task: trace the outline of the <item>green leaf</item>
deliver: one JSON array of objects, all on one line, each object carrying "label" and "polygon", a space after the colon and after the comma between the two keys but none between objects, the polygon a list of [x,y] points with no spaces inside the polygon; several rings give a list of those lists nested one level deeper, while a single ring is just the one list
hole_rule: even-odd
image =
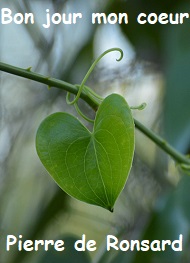
[{"label": "green leaf", "polygon": [[97,205],[112,211],[116,200],[123,188],[127,179],[132,163],[134,151],[134,124],[130,109],[127,103],[123,97],[117,94],[113,94],[104,99],[97,112],[92,133],[76,118],[69,114],[65,113],[55,113],[46,118],[41,124],[37,132],[36,143],[37,152],[41,161],[47,170],[61,188],[71,196],[87,203]]}]

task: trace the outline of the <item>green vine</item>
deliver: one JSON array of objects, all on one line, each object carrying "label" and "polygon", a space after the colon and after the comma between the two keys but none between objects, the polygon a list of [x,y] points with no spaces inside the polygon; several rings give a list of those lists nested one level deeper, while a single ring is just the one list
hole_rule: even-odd
[{"label": "green vine", "polygon": [[[0,62],[0,71],[8,73],[38,82],[46,85],[49,87],[55,87],[64,90],[68,92],[67,97],[67,102],[70,104],[74,104],[77,111],[85,118],[88,118],[82,114],[77,104],[79,97],[83,100],[95,111],[97,110],[103,99],[103,98],[90,89],[89,87],[85,86],[86,81],[99,60],[108,53],[112,51],[119,51],[121,55],[117,61],[121,60],[123,56],[122,50],[118,48],[114,48],[106,51],[93,63],[82,82],[81,85],[74,85],[61,80],[42,75],[31,71],[31,67],[24,69]],[[171,156],[182,169],[187,173],[189,172],[190,168],[190,158],[187,157],[179,152],[175,149],[167,142],[162,138],[146,127],[138,121],[134,120],[136,128],[149,138],[155,143],[164,151]],[[70,93],[74,94],[76,96],[73,101],[69,101]],[[146,105],[142,103],[142,107],[131,107],[131,109],[136,109],[134,108],[141,109]],[[93,120],[87,119],[89,121]]]},{"label": "green vine", "polygon": [[102,100],[102,99],[99,95],[92,91],[89,87],[85,86],[84,86],[87,80],[97,64],[105,55],[111,52],[116,51],[120,52],[120,58],[116,60],[118,61],[122,60],[123,56],[123,51],[119,48],[112,48],[110,49],[109,49],[104,52],[95,60],[86,74],[80,86],[78,86],[79,88],[77,95],[73,101],[69,101],[69,96],[70,92],[67,93],[67,103],[71,105],[75,104],[78,100],[79,99],[81,94],[83,90],[84,89],[88,94],[91,98],[92,99],[91,95],[96,98]]}]

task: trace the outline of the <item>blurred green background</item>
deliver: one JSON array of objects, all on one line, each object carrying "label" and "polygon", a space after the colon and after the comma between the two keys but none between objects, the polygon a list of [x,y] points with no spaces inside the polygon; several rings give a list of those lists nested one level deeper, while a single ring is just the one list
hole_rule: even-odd
[{"label": "blurred green background", "polygon": [[[106,263],[124,262],[133,263],[145,262],[150,263],[190,263],[190,177],[181,173],[176,164],[152,142],[136,130],[136,150],[132,170],[125,188],[118,200],[113,214],[97,207],[88,205],[70,198],[59,189],[44,169],[37,156],[35,148],[35,135],[40,122],[49,114],[58,111],[65,111],[76,114],[72,106],[66,104],[64,92],[54,88],[49,90],[44,85],[0,72],[0,258],[0,262],[7,263],[47,263],[51,262]],[[164,137],[175,147],[184,154],[190,154],[190,36],[190,25],[188,21],[179,25],[146,24],[141,26],[135,21],[138,13],[177,13],[190,11],[190,4],[183,0],[179,1],[123,0],[112,1],[88,0],[47,0],[21,1],[1,0],[0,8],[8,7],[15,13],[34,12],[36,20],[34,25],[0,24],[0,61],[24,68],[32,67],[33,71],[74,83],[80,83],[95,57],[108,48],[117,47],[124,49],[124,59],[120,62],[114,62],[118,54],[110,54],[101,61],[88,81],[88,86],[104,97],[113,92],[122,94],[131,106],[137,105],[143,102],[147,103],[146,110],[133,112],[135,118]],[[183,252],[175,252],[169,249],[163,252],[134,252],[105,251],[105,242],[107,234],[113,234],[121,240],[142,239],[156,240],[169,239],[174,240],[183,234]],[[5,245],[8,233],[18,237],[21,233],[24,239],[65,239],[67,249],[63,253],[52,251],[44,252],[43,248],[36,252],[19,252],[16,246],[7,253]],[[81,12],[84,18],[75,25],[53,25],[48,29],[44,29],[41,24],[45,22],[45,11],[48,7],[52,13],[66,13]],[[91,16],[92,12],[119,13],[129,13],[129,24],[101,25],[92,25]],[[86,234],[87,238],[97,240],[97,251],[88,253],[78,253],[71,247],[75,240],[81,238],[82,234]],[[81,102],[80,106],[91,118],[93,114],[88,106]]]}]

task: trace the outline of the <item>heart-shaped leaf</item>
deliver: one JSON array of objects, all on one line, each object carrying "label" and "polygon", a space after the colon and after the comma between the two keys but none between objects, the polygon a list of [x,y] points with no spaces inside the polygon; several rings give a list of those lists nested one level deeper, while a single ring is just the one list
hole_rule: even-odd
[{"label": "heart-shaped leaf", "polygon": [[103,207],[113,212],[113,207],[116,200],[123,188],[127,179],[132,163],[134,151],[134,124],[130,109],[127,103],[123,97],[116,94],[112,94],[103,100],[97,112],[92,133],[75,117],[67,113],[55,113],[46,118],[41,124],[37,132],[36,141],[37,152],[41,161],[47,170],[59,186],[67,193],[73,197],[85,202]]}]

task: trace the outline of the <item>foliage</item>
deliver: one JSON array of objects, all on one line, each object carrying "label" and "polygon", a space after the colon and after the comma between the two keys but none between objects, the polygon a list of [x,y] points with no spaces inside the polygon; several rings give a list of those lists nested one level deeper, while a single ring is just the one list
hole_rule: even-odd
[{"label": "foliage", "polygon": [[[1,144],[0,153],[1,195],[0,214],[1,233],[0,247],[4,245],[5,241],[3,237],[8,233],[21,234],[30,239],[55,238],[66,232],[80,236],[83,231],[99,241],[102,246],[93,257],[94,262],[148,262],[173,262],[180,263],[189,261],[189,177],[182,175],[178,173],[171,160],[153,147],[150,142],[136,133],[137,140],[135,157],[128,183],[120,197],[115,208],[116,213],[111,215],[97,208],[90,208],[72,201],[52,183],[38,160],[34,149],[35,133],[39,124],[44,117],[56,111],[66,111],[73,114],[72,109],[67,107],[63,90],[53,89],[47,90],[39,84],[10,77],[5,74],[1,74],[0,97],[1,95],[0,114]],[[122,38],[118,38],[118,43],[122,43],[121,39],[129,40],[134,49],[136,56],[130,65],[124,66],[121,72],[112,75],[108,69],[103,70],[104,75],[111,82],[100,82],[98,70],[91,80],[91,84],[95,89],[101,87],[102,94],[110,93],[109,89],[113,89],[113,84],[119,84],[121,94],[126,89],[125,96],[130,97],[130,86],[139,86],[135,89],[134,100],[142,99],[140,91],[145,78],[153,79],[151,89],[156,93],[156,80],[159,79],[159,90],[162,97],[158,96],[154,101],[152,96],[150,102],[143,114],[136,113],[139,119],[145,114],[144,121],[155,130],[163,127],[160,132],[164,134],[168,140],[184,154],[189,154],[189,88],[188,84],[190,80],[189,69],[189,35],[188,24],[176,26],[172,25],[147,25],[143,26],[136,23],[136,15],[140,12],[182,12],[189,10],[189,5],[184,1],[170,1],[166,2],[154,1],[105,1],[102,5],[101,1],[50,1],[21,1],[1,1],[1,6],[9,4],[18,12],[40,11],[44,8],[43,2],[51,6],[54,11],[64,12],[68,6],[74,13],[79,6],[87,16],[94,10],[102,12],[129,12],[129,25],[121,25],[113,26],[113,31],[119,31]],[[20,36],[19,32],[10,26],[6,32],[1,27],[1,61],[27,68],[32,65],[33,71],[40,72],[73,83],[79,83],[89,67],[95,52],[99,52],[96,45],[98,32],[105,27],[105,32],[109,31],[107,26],[90,25],[84,30],[83,26],[66,30],[61,27],[57,27],[47,33],[42,30],[38,23],[33,26],[20,26],[25,39]],[[165,238],[169,239],[181,233],[184,235],[184,251],[177,256],[173,253],[146,253],[146,257],[140,253],[104,253],[104,239],[106,234],[113,231],[123,237],[144,239]],[[40,253],[28,253],[15,250],[14,253],[1,252],[2,262],[12,263],[23,262],[38,262]],[[64,262],[74,262],[76,255],[70,254]],[[89,107],[81,104],[83,110],[89,113]],[[90,261],[90,259],[78,258],[78,262]],[[9,39],[3,38],[10,31]],[[125,83],[128,73],[130,67],[130,76]],[[122,81],[118,81],[118,75],[123,77]],[[150,107],[153,100],[154,106]],[[159,108],[158,114],[154,113]],[[52,258],[50,253],[47,258]],[[152,121],[152,115],[156,116]]]},{"label": "foliage", "polygon": [[133,120],[129,106],[123,98],[115,93],[103,100],[97,112],[92,133],[88,130],[74,117],[66,113],[56,113],[46,118],[40,126],[37,133],[36,144],[38,154],[42,162],[59,186],[66,192],[72,196],[82,201],[100,206],[112,211],[117,198],[124,186],[131,168],[134,150],[134,125]]}]

